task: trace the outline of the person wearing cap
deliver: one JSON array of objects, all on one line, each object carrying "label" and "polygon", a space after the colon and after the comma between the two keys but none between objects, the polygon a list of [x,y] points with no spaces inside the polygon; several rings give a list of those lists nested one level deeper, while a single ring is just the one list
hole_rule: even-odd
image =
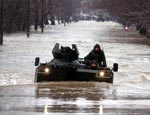
[{"label": "person wearing cap", "polygon": [[92,50],[88,55],[84,57],[84,60],[86,64],[90,64],[92,61],[96,61],[99,65],[99,67],[107,67],[105,56],[105,55],[99,44],[96,44]]}]

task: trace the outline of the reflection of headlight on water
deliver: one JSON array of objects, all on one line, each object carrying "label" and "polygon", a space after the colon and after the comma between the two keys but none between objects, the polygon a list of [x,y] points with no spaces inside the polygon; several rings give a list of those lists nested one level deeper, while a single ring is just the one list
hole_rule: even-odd
[{"label": "reflection of headlight on water", "polygon": [[50,69],[49,68],[45,68],[44,72],[45,71],[47,73],[51,72],[50,71]]},{"label": "reflection of headlight on water", "polygon": [[105,74],[104,72],[99,72],[99,74],[102,78]]}]

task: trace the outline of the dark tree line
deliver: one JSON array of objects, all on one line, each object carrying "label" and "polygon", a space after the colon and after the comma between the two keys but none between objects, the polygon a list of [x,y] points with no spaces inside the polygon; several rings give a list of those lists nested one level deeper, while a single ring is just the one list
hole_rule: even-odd
[{"label": "dark tree line", "polygon": [[150,9],[149,4],[150,6],[150,1],[148,0],[122,0],[124,1],[120,0],[101,0],[100,4],[105,8],[113,15],[120,16],[118,17],[129,19],[132,21],[143,21],[145,23],[150,23],[149,19],[150,17]]},{"label": "dark tree line", "polygon": [[119,17],[119,19],[120,23],[129,25],[132,24],[136,24],[137,28],[138,29],[143,27],[147,29],[149,29],[150,23],[150,0],[97,0],[98,4],[96,4],[97,9],[98,8],[102,8],[107,9],[108,12],[113,16]]},{"label": "dark tree line", "polygon": [[29,28],[27,26],[35,25],[34,26],[35,30],[39,29],[38,28],[38,27],[42,28],[43,24],[48,24],[48,20],[52,21],[51,22],[51,25],[55,25],[55,20],[57,19],[59,23],[64,23],[70,21],[70,17],[75,17],[76,15],[77,9],[79,8],[80,4],[80,0],[3,0],[3,28],[4,32],[8,32],[9,33],[19,31],[25,31]]}]

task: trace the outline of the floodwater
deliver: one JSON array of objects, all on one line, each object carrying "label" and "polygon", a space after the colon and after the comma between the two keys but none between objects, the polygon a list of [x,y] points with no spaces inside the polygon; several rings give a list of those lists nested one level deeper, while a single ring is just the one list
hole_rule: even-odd
[{"label": "floodwater", "polygon": [[[25,34],[21,33],[6,35],[4,37],[4,46],[0,46],[0,94],[0,115],[13,115],[11,114],[20,115],[41,115],[46,114],[50,115],[55,114],[60,114],[64,115],[68,114],[79,115],[83,114],[114,115],[148,115],[150,112],[150,54],[150,47],[146,45],[146,41],[134,31],[134,28],[131,28],[126,32],[121,25],[113,22],[105,22],[83,21],[84,22],[73,23],[67,26],[60,25],[52,26],[46,26],[43,34],[39,32],[32,32],[30,38],[26,38]],[[81,58],[85,56],[93,47],[96,43],[100,43],[104,50],[107,60],[107,65],[111,67],[116,61],[119,65],[119,71],[114,74],[114,84],[91,82],[56,82],[36,84],[33,82],[35,69],[34,64],[34,57],[40,57],[42,62],[46,62],[51,60],[53,56],[52,57],[51,51],[56,42],[66,46],[73,44],[77,44]]]}]

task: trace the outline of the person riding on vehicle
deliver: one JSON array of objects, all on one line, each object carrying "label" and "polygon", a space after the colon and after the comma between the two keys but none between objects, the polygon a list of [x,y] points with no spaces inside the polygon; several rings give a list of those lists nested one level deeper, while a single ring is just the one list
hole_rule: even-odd
[{"label": "person riding on vehicle", "polygon": [[96,44],[93,49],[88,55],[84,57],[84,60],[85,64],[89,65],[89,63],[90,65],[93,61],[97,63],[99,67],[107,67],[105,56],[105,55],[99,44]]}]

